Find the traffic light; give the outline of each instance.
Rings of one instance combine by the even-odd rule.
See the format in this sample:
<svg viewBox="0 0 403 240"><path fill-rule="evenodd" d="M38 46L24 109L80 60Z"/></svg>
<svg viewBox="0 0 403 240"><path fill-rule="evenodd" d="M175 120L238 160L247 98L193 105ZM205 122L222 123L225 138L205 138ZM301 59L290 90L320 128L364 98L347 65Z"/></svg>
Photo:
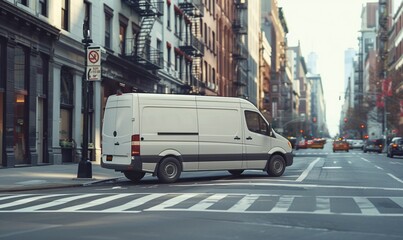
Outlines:
<svg viewBox="0 0 403 240"><path fill-rule="evenodd" d="M347 123L348 119L346 118L344 118L344 123Z"/></svg>
<svg viewBox="0 0 403 240"><path fill-rule="evenodd" d="M360 127L361 129L365 128L365 124L361 124Z"/></svg>
<svg viewBox="0 0 403 240"><path fill-rule="evenodd" d="M314 124L315 123L317 122L317 118L315 117L314 116L312 120Z"/></svg>

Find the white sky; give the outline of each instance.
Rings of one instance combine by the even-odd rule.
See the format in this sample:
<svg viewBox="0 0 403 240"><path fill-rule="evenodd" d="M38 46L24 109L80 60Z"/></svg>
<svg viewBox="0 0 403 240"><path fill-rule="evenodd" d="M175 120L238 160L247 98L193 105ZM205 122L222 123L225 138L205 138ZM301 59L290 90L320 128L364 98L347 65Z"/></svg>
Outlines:
<svg viewBox="0 0 403 240"><path fill-rule="evenodd" d="M331 135L335 135L338 131L341 107L343 102L339 100L339 95L343 96L344 82L344 51L349 48L358 49L358 42L357 38L361 23L361 13L363 4L367 2L378 2L378 0L278 0L279 7L283 7L283 9L289 32L287 35L288 42L288 46L296 46L300 40L302 53L306 60L310 52L316 52L318 57L317 64L317 73L321 75L323 84L326 104L327 116L327 124Z"/></svg>

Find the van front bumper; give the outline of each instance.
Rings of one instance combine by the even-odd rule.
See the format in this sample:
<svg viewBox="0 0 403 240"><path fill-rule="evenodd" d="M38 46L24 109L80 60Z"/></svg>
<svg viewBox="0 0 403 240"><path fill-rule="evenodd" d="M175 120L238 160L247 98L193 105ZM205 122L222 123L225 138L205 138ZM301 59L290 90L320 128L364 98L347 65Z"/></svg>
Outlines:
<svg viewBox="0 0 403 240"><path fill-rule="evenodd" d="M290 153L286 153L285 156L286 166L291 166L293 164L293 160L294 156L292 152L288 152Z"/></svg>

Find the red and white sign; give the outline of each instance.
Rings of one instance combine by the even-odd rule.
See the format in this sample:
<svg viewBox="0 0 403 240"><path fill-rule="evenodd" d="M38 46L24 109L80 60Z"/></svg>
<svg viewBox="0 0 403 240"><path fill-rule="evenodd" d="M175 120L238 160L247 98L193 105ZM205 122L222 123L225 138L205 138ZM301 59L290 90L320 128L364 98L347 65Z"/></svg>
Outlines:
<svg viewBox="0 0 403 240"><path fill-rule="evenodd" d="M101 51L100 47L88 47L87 50L87 66L100 66L101 64Z"/></svg>

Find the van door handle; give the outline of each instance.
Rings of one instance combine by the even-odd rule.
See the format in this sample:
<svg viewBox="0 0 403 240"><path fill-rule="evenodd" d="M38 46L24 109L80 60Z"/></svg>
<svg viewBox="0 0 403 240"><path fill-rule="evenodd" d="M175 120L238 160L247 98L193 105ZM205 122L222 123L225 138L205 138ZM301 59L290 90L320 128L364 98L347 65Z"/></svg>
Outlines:
<svg viewBox="0 0 403 240"><path fill-rule="evenodd" d="M241 139L237 136L233 139L235 140L239 140Z"/></svg>
<svg viewBox="0 0 403 240"><path fill-rule="evenodd" d="M113 145L120 145L119 142L117 142Z"/></svg>
<svg viewBox="0 0 403 240"><path fill-rule="evenodd" d="M247 140L252 140L252 136L251 138L250 136L245 139Z"/></svg>

